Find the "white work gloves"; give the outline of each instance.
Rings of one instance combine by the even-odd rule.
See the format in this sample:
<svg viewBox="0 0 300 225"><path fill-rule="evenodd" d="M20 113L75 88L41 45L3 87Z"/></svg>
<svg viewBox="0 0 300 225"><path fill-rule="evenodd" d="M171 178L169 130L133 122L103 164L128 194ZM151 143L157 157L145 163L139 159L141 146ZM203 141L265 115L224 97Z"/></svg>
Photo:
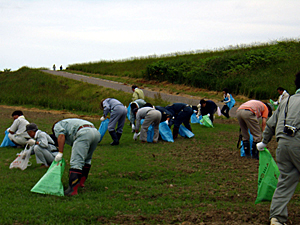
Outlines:
<svg viewBox="0 0 300 225"><path fill-rule="evenodd" d="M138 135L139 134L135 132L133 138L133 140L137 140Z"/></svg>
<svg viewBox="0 0 300 225"><path fill-rule="evenodd" d="M30 140L26 141L26 145L27 143L30 147L31 146L36 144L36 141L33 139L28 139Z"/></svg>
<svg viewBox="0 0 300 225"><path fill-rule="evenodd" d="M208 113L207 116L210 117L210 113Z"/></svg>
<svg viewBox="0 0 300 225"><path fill-rule="evenodd" d="M135 132L135 125L134 124L130 125L132 126L132 132Z"/></svg>
<svg viewBox="0 0 300 225"><path fill-rule="evenodd" d="M64 153L59 152L58 153L55 157L55 161L58 162L61 160L62 160L63 154Z"/></svg>
<svg viewBox="0 0 300 225"><path fill-rule="evenodd" d="M105 118L103 115L100 119L101 123L102 122L106 119Z"/></svg>
<svg viewBox="0 0 300 225"><path fill-rule="evenodd" d="M169 125L169 121L167 120L165 121L167 125Z"/></svg>
<svg viewBox="0 0 300 225"><path fill-rule="evenodd" d="M257 150L260 151L264 151L264 148L268 145L262 142L260 142L256 144Z"/></svg>

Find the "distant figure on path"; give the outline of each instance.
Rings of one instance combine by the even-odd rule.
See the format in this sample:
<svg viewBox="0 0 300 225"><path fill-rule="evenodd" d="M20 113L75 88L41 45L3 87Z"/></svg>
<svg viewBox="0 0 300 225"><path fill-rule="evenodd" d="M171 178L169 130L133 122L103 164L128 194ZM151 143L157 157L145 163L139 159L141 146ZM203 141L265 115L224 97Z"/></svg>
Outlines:
<svg viewBox="0 0 300 225"><path fill-rule="evenodd" d="M63 69L62 64L60 67L61 72Z"/></svg>
<svg viewBox="0 0 300 225"><path fill-rule="evenodd" d="M53 64L53 65L53 69L55 72L56 68L55 64Z"/></svg>

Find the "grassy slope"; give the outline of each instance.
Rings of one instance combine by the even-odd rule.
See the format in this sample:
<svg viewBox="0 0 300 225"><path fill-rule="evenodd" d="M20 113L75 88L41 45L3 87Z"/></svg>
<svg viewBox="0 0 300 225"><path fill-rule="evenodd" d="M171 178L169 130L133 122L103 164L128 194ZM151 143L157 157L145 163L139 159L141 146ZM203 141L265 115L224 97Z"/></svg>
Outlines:
<svg viewBox="0 0 300 225"><path fill-rule="evenodd" d="M202 53L179 54L163 57L152 58L152 57L128 60L105 62L107 61L69 65L69 69L93 74L114 75L121 77L141 78L149 76L146 72L147 68L159 68L156 72L160 73L164 72L169 73L169 76L184 76L184 78L179 78L178 82L185 85L203 89L208 89L214 91L220 91L226 86L230 88L233 94L241 94L251 98L264 99L273 98L277 97L276 88L282 86L292 93L294 91L293 80L294 74L300 70L299 64L300 58L299 50L300 48L300 41L291 40L293 41L278 42L256 46L249 46ZM161 67L166 65L166 71ZM160 61L160 65L154 64Z"/></svg>

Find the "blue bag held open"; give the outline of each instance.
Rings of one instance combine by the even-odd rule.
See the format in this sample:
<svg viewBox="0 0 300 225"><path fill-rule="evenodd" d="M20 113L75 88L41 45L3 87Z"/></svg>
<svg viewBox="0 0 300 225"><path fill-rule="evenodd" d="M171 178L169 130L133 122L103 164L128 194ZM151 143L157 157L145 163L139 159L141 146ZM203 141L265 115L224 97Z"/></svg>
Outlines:
<svg viewBox="0 0 300 225"><path fill-rule="evenodd" d="M170 142L174 142L173 135L171 130L165 121L163 123L162 121L159 125L159 133L161 137L164 141Z"/></svg>
<svg viewBox="0 0 300 225"><path fill-rule="evenodd" d="M101 122L99 129L100 135L100 141L99 141L100 143L102 139L106 132L108 128L109 119L108 118L106 119L105 120Z"/></svg>

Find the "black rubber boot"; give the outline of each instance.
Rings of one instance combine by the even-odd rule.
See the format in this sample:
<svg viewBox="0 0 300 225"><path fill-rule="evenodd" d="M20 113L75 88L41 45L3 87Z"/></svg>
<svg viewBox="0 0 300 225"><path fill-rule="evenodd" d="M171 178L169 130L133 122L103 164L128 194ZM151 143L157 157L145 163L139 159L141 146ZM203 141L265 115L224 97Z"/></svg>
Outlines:
<svg viewBox="0 0 300 225"><path fill-rule="evenodd" d="M78 194L77 190L80 184L80 182L82 175L82 171L77 169L69 169L69 186L68 188L64 193L65 196L69 196L76 195Z"/></svg>
<svg viewBox="0 0 300 225"><path fill-rule="evenodd" d="M84 182L85 184L85 182L88 177L88 176L91 166L90 164L85 164L82 171L82 176L80 182L80 187L85 187Z"/></svg>
<svg viewBox="0 0 300 225"><path fill-rule="evenodd" d="M109 144L114 145L119 145L119 140L117 135L115 131L111 131L109 132L112 138L113 142Z"/></svg>
<svg viewBox="0 0 300 225"><path fill-rule="evenodd" d="M256 146L257 142L253 142L252 149L252 158L257 159L259 159L257 147Z"/></svg>
<svg viewBox="0 0 300 225"><path fill-rule="evenodd" d="M120 141L120 139L122 135L123 134L118 132L116 133L119 141Z"/></svg>
<svg viewBox="0 0 300 225"><path fill-rule="evenodd" d="M173 139L176 139L178 137L179 129L180 128L174 127L173 130Z"/></svg>
<svg viewBox="0 0 300 225"><path fill-rule="evenodd" d="M243 141L243 144L246 158L251 158L250 149L250 145L249 141Z"/></svg>

